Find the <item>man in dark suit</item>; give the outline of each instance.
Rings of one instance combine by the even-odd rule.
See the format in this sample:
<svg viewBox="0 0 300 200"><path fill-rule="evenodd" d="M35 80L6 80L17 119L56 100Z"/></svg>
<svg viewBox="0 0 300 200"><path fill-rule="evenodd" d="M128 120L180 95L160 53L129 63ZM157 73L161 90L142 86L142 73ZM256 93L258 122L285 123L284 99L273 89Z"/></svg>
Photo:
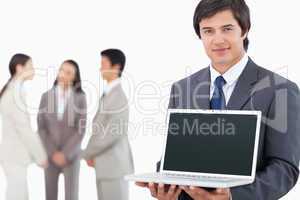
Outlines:
<svg viewBox="0 0 300 200"><path fill-rule="evenodd" d="M277 200L289 192L297 182L299 171L300 147L300 97L299 90L296 84L280 76L257 65L246 53L249 42L247 37L250 27L250 16L248 7L243 0L202 0L197 7L194 16L194 23L195 31L201 39L207 54L211 61L211 65L188 77L173 84L170 97L169 108L190 109L219 109L242 110L262 110L262 119L258 152L256 178L254 183L249 185L226 189L206 190L202 188L179 186L166 187L162 184L156 185L152 183L136 183L140 186L149 188L153 197L162 200L202 200L206 199L227 200Z"/></svg>

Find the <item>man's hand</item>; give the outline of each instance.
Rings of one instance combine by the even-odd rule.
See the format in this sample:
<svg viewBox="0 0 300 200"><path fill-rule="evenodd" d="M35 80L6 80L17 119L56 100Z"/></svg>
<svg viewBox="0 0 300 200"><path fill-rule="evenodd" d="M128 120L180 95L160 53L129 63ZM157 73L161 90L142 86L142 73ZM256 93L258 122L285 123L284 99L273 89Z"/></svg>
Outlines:
<svg viewBox="0 0 300 200"><path fill-rule="evenodd" d="M183 190L191 197L195 200L230 200L231 196L230 189L217 189L213 191L210 192L203 189L199 187L194 187L190 186L190 187L183 186L179 187Z"/></svg>
<svg viewBox="0 0 300 200"><path fill-rule="evenodd" d="M181 192L182 191L178 186L174 185L169 186L163 184L145 183L138 182L135 184L141 187L149 188L150 191L152 196L153 197L159 200L177 200L177 199Z"/></svg>
<svg viewBox="0 0 300 200"><path fill-rule="evenodd" d="M66 166L67 165L67 161L64 154L61 152L55 152L52 156L52 160L57 166L62 167Z"/></svg>
<svg viewBox="0 0 300 200"><path fill-rule="evenodd" d="M88 166L94 168L95 167L95 163L93 159L89 160L86 160Z"/></svg>

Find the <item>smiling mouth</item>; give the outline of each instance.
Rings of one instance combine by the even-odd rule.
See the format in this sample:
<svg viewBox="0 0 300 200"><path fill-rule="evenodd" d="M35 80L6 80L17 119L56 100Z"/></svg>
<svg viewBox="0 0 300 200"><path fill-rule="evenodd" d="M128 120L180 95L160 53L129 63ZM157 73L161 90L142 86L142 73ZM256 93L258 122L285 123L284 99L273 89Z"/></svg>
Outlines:
<svg viewBox="0 0 300 200"><path fill-rule="evenodd" d="M218 49L214 49L211 51L216 52L223 52L230 49L231 48L220 48Z"/></svg>

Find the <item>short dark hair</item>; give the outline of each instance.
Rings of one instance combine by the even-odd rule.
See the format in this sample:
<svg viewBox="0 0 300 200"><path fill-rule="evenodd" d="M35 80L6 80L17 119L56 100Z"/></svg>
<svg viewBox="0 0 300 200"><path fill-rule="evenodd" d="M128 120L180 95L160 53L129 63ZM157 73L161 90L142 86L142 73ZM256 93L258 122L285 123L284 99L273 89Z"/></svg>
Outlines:
<svg viewBox="0 0 300 200"><path fill-rule="evenodd" d="M201 0L196 9L194 14L193 25L194 23L194 28L196 32L200 39L201 39L200 29L199 24L200 23L202 19L214 16L216 14L221 11L230 10L232 11L234 17L237 21L242 30L242 35L243 35L250 30L251 26L250 13L249 8L245 2L244 0ZM247 36L244 40L244 49L247 51L249 43L249 40Z"/></svg>
<svg viewBox="0 0 300 200"><path fill-rule="evenodd" d="M101 52L101 56L103 56L107 57L110 61L112 65L119 65L120 67L119 77L121 77L123 71L125 66L126 60L125 54L120 50L118 49L106 49Z"/></svg>

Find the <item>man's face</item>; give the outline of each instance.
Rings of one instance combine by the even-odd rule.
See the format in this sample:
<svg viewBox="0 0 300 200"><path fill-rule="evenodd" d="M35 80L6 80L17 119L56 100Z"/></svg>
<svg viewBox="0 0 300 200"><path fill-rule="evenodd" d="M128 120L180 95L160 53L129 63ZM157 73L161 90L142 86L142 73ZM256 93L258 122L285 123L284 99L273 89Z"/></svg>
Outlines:
<svg viewBox="0 0 300 200"><path fill-rule="evenodd" d="M109 58L105 56L102 56L101 61L101 66L100 71L102 76L104 80L109 80L113 79L114 75L118 73L117 67L111 64L111 62Z"/></svg>
<svg viewBox="0 0 300 200"><path fill-rule="evenodd" d="M111 63L109 59L110 58L105 57L107 56L102 56L101 62L101 66L100 71L103 78L105 80L110 77L111 67Z"/></svg>
<svg viewBox="0 0 300 200"><path fill-rule="evenodd" d="M218 13L211 17L202 19L199 24L201 37L206 52L208 56L211 60L214 67L218 68L225 72L228 68L235 64L241 59L245 52L243 45L243 40L246 38L247 34L242 35L242 31L241 28L230 10L225 10Z"/></svg>

